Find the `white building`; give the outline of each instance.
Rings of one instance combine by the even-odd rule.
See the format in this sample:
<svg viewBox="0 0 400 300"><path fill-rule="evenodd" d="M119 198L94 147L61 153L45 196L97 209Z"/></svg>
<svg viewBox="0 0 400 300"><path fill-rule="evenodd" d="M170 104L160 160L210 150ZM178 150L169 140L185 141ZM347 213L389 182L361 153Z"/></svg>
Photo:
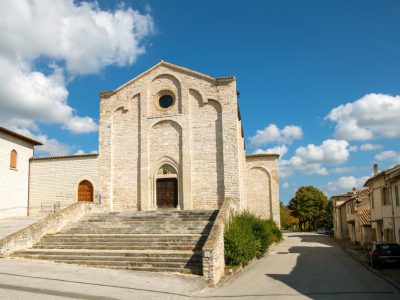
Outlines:
<svg viewBox="0 0 400 300"><path fill-rule="evenodd" d="M368 179L364 185L369 188L370 192L372 231L373 240L377 241L400 242L400 165L396 165L395 167L379 172L378 169L378 165L374 165L374 176Z"/></svg>
<svg viewBox="0 0 400 300"><path fill-rule="evenodd" d="M30 164L30 160L34 154L34 145L43 145L39 142L11 131L4 128L0 127L0 218L16 216L26 216L28 212L28 195Z"/></svg>

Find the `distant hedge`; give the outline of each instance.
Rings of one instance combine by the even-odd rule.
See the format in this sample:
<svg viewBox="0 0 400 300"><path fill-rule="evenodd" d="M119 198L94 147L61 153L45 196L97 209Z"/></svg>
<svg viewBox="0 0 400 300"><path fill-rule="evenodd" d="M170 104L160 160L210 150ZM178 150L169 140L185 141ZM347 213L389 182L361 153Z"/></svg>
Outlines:
<svg viewBox="0 0 400 300"><path fill-rule="evenodd" d="M246 265L255 257L259 258L263 256L273 242L279 242L282 238L282 234L274 221L260 218L248 212L244 212L239 214L235 214L230 220L225 229L224 241L225 245L225 261L227 265Z"/></svg>

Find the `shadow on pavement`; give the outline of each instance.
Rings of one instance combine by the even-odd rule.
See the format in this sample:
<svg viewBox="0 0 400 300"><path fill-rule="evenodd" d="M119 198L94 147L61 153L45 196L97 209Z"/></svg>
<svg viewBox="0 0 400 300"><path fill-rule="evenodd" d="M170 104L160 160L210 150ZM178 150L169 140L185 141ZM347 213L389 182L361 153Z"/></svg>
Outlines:
<svg viewBox="0 0 400 300"><path fill-rule="evenodd" d="M314 299L347 299L351 298L360 299L400 299L396 289L380 278L376 276L340 249L331 236L320 235L311 233L288 233L285 238L288 245L287 251L275 252L276 259L284 261L292 265L279 274L267 273L266 276L282 282L294 289L300 293Z"/></svg>

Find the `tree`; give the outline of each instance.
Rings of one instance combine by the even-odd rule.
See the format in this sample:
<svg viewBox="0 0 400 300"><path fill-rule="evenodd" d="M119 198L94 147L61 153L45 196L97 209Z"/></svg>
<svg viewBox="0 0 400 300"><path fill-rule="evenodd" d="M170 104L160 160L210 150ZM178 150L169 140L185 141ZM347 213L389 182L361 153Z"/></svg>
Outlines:
<svg viewBox="0 0 400 300"><path fill-rule="evenodd" d="M281 201L280 204L280 213L281 227L284 229L289 229L295 227L297 227L298 223L299 220L292 215L292 211L287 208Z"/></svg>
<svg viewBox="0 0 400 300"><path fill-rule="evenodd" d="M313 186L301 186L296 192L295 197L291 199L288 206L292 211L293 216L299 219L299 230L314 230L325 223L327 215L328 199L326 195L321 191Z"/></svg>
<svg viewBox="0 0 400 300"><path fill-rule="evenodd" d="M286 208L282 202L280 202L280 217L281 227L284 229L288 229L290 225L286 217Z"/></svg>

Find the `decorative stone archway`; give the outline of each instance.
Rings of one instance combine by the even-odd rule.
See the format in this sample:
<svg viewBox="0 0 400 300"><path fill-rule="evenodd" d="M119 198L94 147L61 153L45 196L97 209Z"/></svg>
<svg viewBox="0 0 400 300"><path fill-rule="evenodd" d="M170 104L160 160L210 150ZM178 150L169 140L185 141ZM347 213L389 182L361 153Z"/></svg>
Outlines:
<svg viewBox="0 0 400 300"><path fill-rule="evenodd" d="M154 176L153 187L153 193L154 197L153 202L153 206L159 209L180 209L179 200L179 182L177 169L169 163L163 163L157 170Z"/></svg>

